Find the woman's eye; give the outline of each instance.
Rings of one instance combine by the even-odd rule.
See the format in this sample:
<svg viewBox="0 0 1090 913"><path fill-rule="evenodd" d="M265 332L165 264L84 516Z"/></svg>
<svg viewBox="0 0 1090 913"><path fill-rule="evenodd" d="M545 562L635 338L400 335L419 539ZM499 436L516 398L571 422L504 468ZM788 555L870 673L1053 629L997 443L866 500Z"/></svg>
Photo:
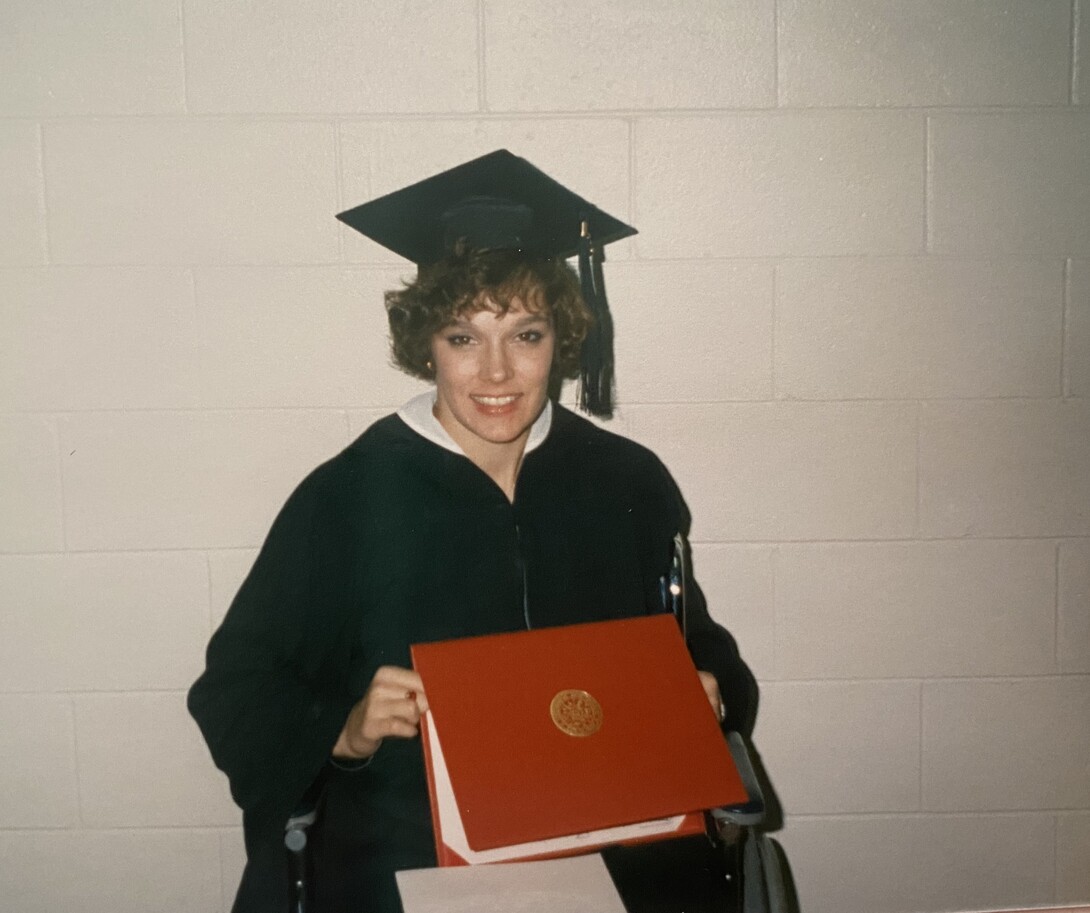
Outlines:
<svg viewBox="0 0 1090 913"><path fill-rule="evenodd" d="M531 343L538 343L544 338L544 334L540 331L532 330L519 334L520 341Z"/></svg>
<svg viewBox="0 0 1090 913"><path fill-rule="evenodd" d="M446 337L447 341L451 346L460 347L467 345L472 341L470 336L463 334L452 334Z"/></svg>

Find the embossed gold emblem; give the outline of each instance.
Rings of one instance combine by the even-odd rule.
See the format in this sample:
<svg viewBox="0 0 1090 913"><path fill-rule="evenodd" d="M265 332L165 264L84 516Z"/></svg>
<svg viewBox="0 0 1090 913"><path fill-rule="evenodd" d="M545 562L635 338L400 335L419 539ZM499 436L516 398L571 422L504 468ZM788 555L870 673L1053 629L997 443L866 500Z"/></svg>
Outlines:
<svg viewBox="0 0 1090 913"><path fill-rule="evenodd" d="M584 737L592 735L602 727L603 713L600 703L590 694L582 690L569 689L558 692L551 701L550 714L554 724L563 732L574 737Z"/></svg>

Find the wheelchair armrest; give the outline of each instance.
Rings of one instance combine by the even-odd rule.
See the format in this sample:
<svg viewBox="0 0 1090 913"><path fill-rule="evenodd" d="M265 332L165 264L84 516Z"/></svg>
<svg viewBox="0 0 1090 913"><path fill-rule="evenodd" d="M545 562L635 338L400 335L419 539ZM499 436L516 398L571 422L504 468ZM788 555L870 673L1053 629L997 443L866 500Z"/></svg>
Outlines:
<svg viewBox="0 0 1090 913"><path fill-rule="evenodd" d="M747 802L736 805L712 809L711 815L717 826L729 825L752 826L759 824L764 820L766 809L764 797L745 741L739 733L733 731L727 734L727 743L749 798Z"/></svg>
<svg viewBox="0 0 1090 913"><path fill-rule="evenodd" d="M285 826L285 833L284 842L287 849L296 853L302 852L306 845L307 838L306 833L308 827L314 823L317 817L317 808L313 807L309 811L293 814L288 820Z"/></svg>
<svg viewBox="0 0 1090 913"><path fill-rule="evenodd" d="M320 803L324 793L324 778L320 775L308 789L285 824L284 844L289 851L295 854L301 854L306 847L307 839L307 830L317 819Z"/></svg>

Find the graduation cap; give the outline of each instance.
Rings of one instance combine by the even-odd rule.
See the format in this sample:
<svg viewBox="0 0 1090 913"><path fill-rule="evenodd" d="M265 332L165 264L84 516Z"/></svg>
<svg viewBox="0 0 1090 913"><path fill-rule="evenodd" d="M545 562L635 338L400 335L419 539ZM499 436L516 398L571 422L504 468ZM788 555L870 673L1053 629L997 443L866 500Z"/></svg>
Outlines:
<svg viewBox="0 0 1090 913"><path fill-rule="evenodd" d="M480 250L512 249L540 256L566 258L578 256L582 294L595 319L581 352L580 406L591 414L608 417L612 414L613 359L612 354L612 329L601 268L604 245L636 233L636 229L607 214L521 158L503 148L336 215L339 220L392 251L422 267L439 261L461 243Z"/></svg>

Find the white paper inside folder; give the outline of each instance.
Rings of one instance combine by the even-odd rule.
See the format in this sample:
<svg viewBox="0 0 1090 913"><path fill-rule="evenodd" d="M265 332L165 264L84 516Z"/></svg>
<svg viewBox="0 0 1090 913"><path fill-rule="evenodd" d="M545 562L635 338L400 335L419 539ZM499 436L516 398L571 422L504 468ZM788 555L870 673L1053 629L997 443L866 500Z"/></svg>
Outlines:
<svg viewBox="0 0 1090 913"><path fill-rule="evenodd" d="M400 871L396 876L405 913L625 913L625 908L600 855L592 855L491 866L468 866Z"/></svg>
<svg viewBox="0 0 1090 913"><path fill-rule="evenodd" d="M431 750L440 837L445 844L472 866L534 857L593 850L609 844L675 833L683 823L685 816L681 815L582 833L478 851L470 848L434 723L428 713L423 720L422 737L428 740Z"/></svg>

